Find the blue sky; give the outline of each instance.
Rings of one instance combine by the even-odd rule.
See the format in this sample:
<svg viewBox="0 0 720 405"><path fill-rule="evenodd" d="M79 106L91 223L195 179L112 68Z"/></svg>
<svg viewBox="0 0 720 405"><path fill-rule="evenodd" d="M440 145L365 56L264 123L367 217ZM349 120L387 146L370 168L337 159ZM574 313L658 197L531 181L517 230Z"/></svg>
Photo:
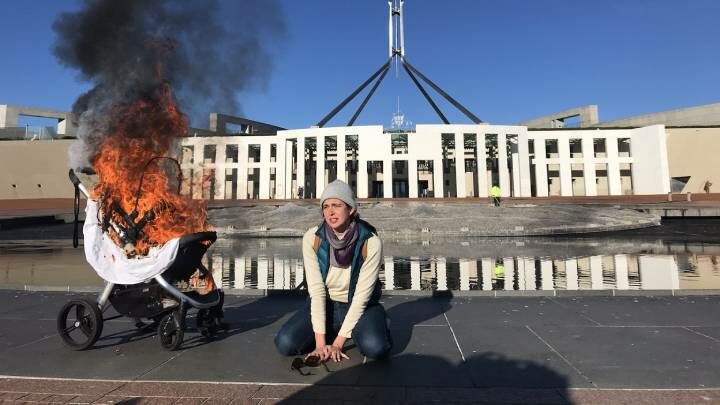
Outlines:
<svg viewBox="0 0 720 405"><path fill-rule="evenodd" d="M495 124L510 124L580 105L599 104L601 121L647 113L720 101L720 2L716 0L463 0L450 1L405 0L406 56L407 60L483 120ZM286 38L271 44L275 67L266 86L238 94L243 116L289 128L306 128L316 123L356 87L384 63L387 57L387 3L383 0L280 0L287 26ZM50 25L60 12L77 10L78 0L46 0L26 1L0 0L0 39L0 104L15 104L69 110L76 97L89 87L78 80L75 72L59 65L50 49L56 37ZM400 108L414 124L441 123L402 70L397 78L393 68L355 125L376 124L388 125L400 96ZM470 122L432 93L452 123ZM345 125L362 96L327 125ZM205 127L207 122L195 122L196 126Z"/></svg>

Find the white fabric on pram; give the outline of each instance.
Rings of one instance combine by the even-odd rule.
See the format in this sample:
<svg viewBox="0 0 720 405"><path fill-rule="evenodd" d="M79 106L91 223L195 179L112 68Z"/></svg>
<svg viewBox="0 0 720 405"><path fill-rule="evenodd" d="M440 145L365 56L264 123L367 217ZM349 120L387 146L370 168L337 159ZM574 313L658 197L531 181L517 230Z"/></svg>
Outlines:
<svg viewBox="0 0 720 405"><path fill-rule="evenodd" d="M83 227L84 239L84 249L87 260L100 277L108 282L118 284L137 284L152 278L168 269L175 259L177 254L179 243L179 238L171 239L159 248L151 248L147 256L128 258L124 251L114 243L110 237L101 229L102 216L98 212L98 201L88 200L86 208L86 219Z"/></svg>

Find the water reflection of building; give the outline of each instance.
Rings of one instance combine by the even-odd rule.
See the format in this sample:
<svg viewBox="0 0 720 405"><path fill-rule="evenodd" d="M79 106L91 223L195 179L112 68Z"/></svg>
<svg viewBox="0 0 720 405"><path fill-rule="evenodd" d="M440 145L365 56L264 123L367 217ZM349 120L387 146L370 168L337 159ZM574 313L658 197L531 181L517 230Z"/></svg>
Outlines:
<svg viewBox="0 0 720 405"><path fill-rule="evenodd" d="M385 257L381 279L384 290L485 290L638 290L720 289L720 268L717 255L674 255L616 254L557 259L548 258L518 257L449 258L441 257ZM222 280L225 287L240 289L252 288L263 289L293 289L303 281L303 260L269 255L235 257L213 254L208 264L217 280ZM690 267L677 265L687 258L693 263ZM499 264L503 270L498 272Z"/></svg>

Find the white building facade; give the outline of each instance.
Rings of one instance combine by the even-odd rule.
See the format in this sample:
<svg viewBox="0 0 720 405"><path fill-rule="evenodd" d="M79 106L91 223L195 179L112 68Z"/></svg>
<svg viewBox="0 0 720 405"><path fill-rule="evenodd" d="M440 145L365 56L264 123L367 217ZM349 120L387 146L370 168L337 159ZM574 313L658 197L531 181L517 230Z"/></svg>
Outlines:
<svg viewBox="0 0 720 405"><path fill-rule="evenodd" d="M329 182L339 178L349 183L359 198L398 198L487 197L490 186L498 185L505 197L647 194L665 194L670 190L665 128L661 125L630 129L528 130L526 126L481 125L417 125L413 131L385 131L382 126L358 126L283 130L272 136L239 135L210 137L190 137L182 139L182 167L186 180L183 191L197 198L220 199L285 199L318 197Z"/></svg>

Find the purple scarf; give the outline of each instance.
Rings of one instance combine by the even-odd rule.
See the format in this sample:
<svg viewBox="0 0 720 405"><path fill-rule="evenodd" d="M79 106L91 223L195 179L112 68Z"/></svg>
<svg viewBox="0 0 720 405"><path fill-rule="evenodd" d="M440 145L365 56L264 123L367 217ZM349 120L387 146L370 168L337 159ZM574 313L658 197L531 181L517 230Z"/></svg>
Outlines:
<svg viewBox="0 0 720 405"><path fill-rule="evenodd" d="M356 221L353 220L348 227L342 240L338 239L334 231L325 223L324 230L326 239L329 243L330 247L330 265L340 268L349 267L352 261L355 244L359 235Z"/></svg>

